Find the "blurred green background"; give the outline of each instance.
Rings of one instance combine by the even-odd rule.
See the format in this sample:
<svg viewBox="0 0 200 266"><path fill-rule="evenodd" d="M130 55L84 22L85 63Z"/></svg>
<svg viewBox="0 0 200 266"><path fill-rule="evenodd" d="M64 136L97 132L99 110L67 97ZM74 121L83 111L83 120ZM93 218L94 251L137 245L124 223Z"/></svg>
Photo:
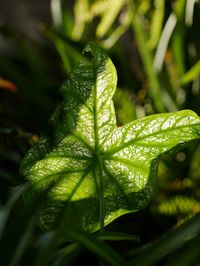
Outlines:
<svg viewBox="0 0 200 266"><path fill-rule="evenodd" d="M89 41L95 41L106 50L116 66L118 77L118 86L114 99L118 125L122 125L135 119L156 113L177 111L188 108L200 114L200 0L145 0L141 1L121 0L76 0L72 1L62 0L41 1L9 0L0 0L0 251L3 256L2 265L79 265L84 259L94 265L98 265L98 257L102 258L101 247L96 236L93 240L94 246L87 246L84 240L81 245L91 252L82 249L76 244L67 242L66 247L52 246L52 235L41 232L34 223L34 210L26 210L21 195L24 182L18 172L20 162L26 152L37 140L44 129L48 131L47 121L61 98L59 88L63 81L68 78L71 71L83 55L81 51ZM115 241L106 243L105 251L108 245L124 257L136 265L198 265L200 257L198 247L199 243L200 219L198 215L200 208L200 145L197 141L171 157L167 156L160 162L158 178L158 191L152 203L144 210L138 213L123 216L108 226L107 230L136 235L135 241L124 240L122 245L118 237ZM56 254L49 262L45 260L50 250ZM150 250L142 248L147 242L150 246ZM175 233L168 233L165 238L161 236L169 231ZM137 256L144 259L139 264ZM156 244L152 241L156 240L161 241ZM172 259L175 254L177 260Z"/></svg>

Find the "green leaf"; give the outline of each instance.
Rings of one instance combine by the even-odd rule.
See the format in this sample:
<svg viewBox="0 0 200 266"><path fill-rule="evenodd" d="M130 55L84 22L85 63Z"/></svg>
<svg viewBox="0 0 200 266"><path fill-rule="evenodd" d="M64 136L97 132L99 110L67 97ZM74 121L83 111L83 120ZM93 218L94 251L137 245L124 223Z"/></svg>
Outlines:
<svg viewBox="0 0 200 266"><path fill-rule="evenodd" d="M107 2L107 6L99 24L98 25L97 30L96 28L96 33L97 37L103 37L108 31L110 27L111 27L122 8L125 4L126 1L122 0L110 0Z"/></svg>
<svg viewBox="0 0 200 266"><path fill-rule="evenodd" d="M123 214L140 210L146 206L154 194L157 171L158 157L162 154L180 145L200 137L200 120L194 112L188 110L175 113L161 114L151 116L134 121L122 127L117 128L112 98L116 87L117 77L115 68L108 56L101 48L91 42L83 52L92 54L92 60L81 61L71 74L71 78L61 87L65 97L64 102L60 105L51 119L52 129L51 136L41 138L26 155L21 165L21 174L27 178L30 186L25 195L26 202L30 204L48 189L48 193L38 213L39 225L46 230L58 227L64 232L71 229L81 229L92 232L99 229L103 230L104 226Z"/></svg>
<svg viewBox="0 0 200 266"><path fill-rule="evenodd" d="M136 254L134 254L134 260L130 261L129 265L136 265L140 266L153 265L157 265L154 263L157 263L164 257L179 248L192 239L199 235L200 231L200 215L195 215L197 216L193 217L189 220L177 228L174 229L170 231L161 237L157 240L145 246ZM175 264L178 265L183 265L181 264ZM190 265L192 264L188 264L186 265Z"/></svg>
<svg viewBox="0 0 200 266"><path fill-rule="evenodd" d="M152 67L153 63L153 57L152 52L145 44L147 43L147 39L146 39L144 30L142 26L141 19L136 13L135 8L134 8L132 24L132 26L135 38L138 45L138 49L141 57L142 62L143 60L144 69L148 78L149 82L150 91L150 95L152 99L154 107L155 107L158 112L164 112L165 110L161 96L162 96L160 86L160 81L157 74Z"/></svg>
<svg viewBox="0 0 200 266"><path fill-rule="evenodd" d="M11 190L11 196L5 206L2 206L0 203L0 239L5 229L6 225L7 222L12 208L16 201L21 195L24 191L26 187L23 185L21 186L20 186Z"/></svg>
<svg viewBox="0 0 200 266"><path fill-rule="evenodd" d="M181 84L186 84L190 82L199 77L200 73L200 60L195 64L194 65L187 73L186 72L182 78L181 82L183 83Z"/></svg>
<svg viewBox="0 0 200 266"><path fill-rule="evenodd" d="M50 2L50 6L52 18L54 24L56 28L59 28L61 26L62 22L62 7L61 0L51 0Z"/></svg>
<svg viewBox="0 0 200 266"><path fill-rule="evenodd" d="M114 250L109 246L102 241L89 234L85 232L77 231L69 231L68 234L74 241L78 242L78 243L94 253L95 254L101 259L110 264L107 265L119 266L124 265L124 266L128 265L121 255Z"/></svg>
<svg viewBox="0 0 200 266"><path fill-rule="evenodd" d="M118 89L118 87L113 98L114 103L116 112L116 116L118 124L119 125L123 125L127 123L132 121L132 120L136 119L136 107L134 106L133 97L134 96L132 92L126 89Z"/></svg>
<svg viewBox="0 0 200 266"><path fill-rule="evenodd" d="M75 20L73 29L72 34L72 39L76 40L80 40L83 34L85 27L85 25L87 21L87 15L89 7L89 5L88 0L77 0L74 5L74 12Z"/></svg>
<svg viewBox="0 0 200 266"><path fill-rule="evenodd" d="M154 0L155 9L154 9L151 22L150 33L150 38L148 42L148 45L150 49L154 49L156 46L159 40L162 29L163 19L164 19L165 7L165 1L163 0Z"/></svg>
<svg viewBox="0 0 200 266"><path fill-rule="evenodd" d="M200 238L200 234L197 234L199 235L190 241L186 242L186 246L185 244L182 250L181 248L181 251L177 257L176 255L176 263L175 261L169 265L173 266L178 265L184 266L193 265L198 265L199 263L199 250ZM170 255L171 259L173 257L173 253L171 257Z"/></svg>
<svg viewBox="0 0 200 266"><path fill-rule="evenodd" d="M97 235L99 239L106 241L120 241L125 240L137 242L140 242L140 238L138 236L124 233L112 232L103 232L98 235Z"/></svg>
<svg viewBox="0 0 200 266"><path fill-rule="evenodd" d="M43 31L46 36L53 41L60 56L63 64L64 69L67 75L68 75L79 61L84 59L83 55L75 48L75 43L70 44L70 43L67 38L64 38L53 31L46 29L48 28L43 28Z"/></svg>
<svg viewBox="0 0 200 266"><path fill-rule="evenodd" d="M160 72L162 69L165 57L165 56L168 46L170 39L174 31L175 27L177 23L177 19L174 13L172 12L169 16L163 30L161 35L160 38L157 49L156 50L154 61L154 67L157 72Z"/></svg>

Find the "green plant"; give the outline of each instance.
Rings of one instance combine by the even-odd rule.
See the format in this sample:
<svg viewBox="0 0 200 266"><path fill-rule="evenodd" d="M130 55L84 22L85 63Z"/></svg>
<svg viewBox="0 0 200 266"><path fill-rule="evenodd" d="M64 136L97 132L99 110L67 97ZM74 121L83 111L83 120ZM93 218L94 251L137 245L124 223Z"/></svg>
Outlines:
<svg viewBox="0 0 200 266"><path fill-rule="evenodd" d="M113 98L116 114L117 126L122 126L134 120L134 125L160 116L147 117L158 112L173 112L185 109L191 109L199 115L200 89L199 69L200 47L199 29L200 17L200 0L178 0L174 1L154 0L133 1L129 0L77 0L73 1L51 0L50 4L53 21L49 22L41 16L37 34L30 29L32 14L36 22L34 8L30 8L30 16L24 18L19 3L12 3L9 9L1 5L0 40L0 264L4 266L59 266L88 264L99 265L99 259L105 265L166 265L199 266L200 224L199 208L200 198L199 180L200 176L200 166L199 162L200 146L197 141L193 141L180 151L175 151L183 146L181 144L172 149L172 154L163 154L156 159L160 159L157 178L158 188L151 201L143 210L128 213L113 221L102 230L91 233L74 226L62 225L64 216L61 212L58 221L52 225L53 229L61 229L65 226L64 230L51 230L46 232L40 229L37 222L40 218L40 214L52 193L58 185L56 180L39 191L35 181L27 180L27 186L19 185L25 181L19 176L19 165L26 152L37 140L42 127L46 129L38 143L33 146L34 155L36 149L41 152L41 140L46 140L43 162L49 157L53 148L57 153L57 137L64 132L64 139L67 135L62 128L71 88L67 93L64 89L64 103L60 104L48 127L44 126L48 118L60 100L58 92L59 81L68 78L80 60L90 62L93 56L88 53L81 54L83 47L92 40L104 47L109 56L113 60L119 76L118 87ZM177 117L177 115L188 116L191 111L182 111L182 113L162 114L163 119L166 115ZM43 9L42 1L40 11L46 18L50 8ZM100 217L100 210L96 193L98 219ZM23 1L23 5L30 6L33 1ZM73 224L81 218L81 213L78 213ZM26 28L22 33L19 24ZM23 201L24 189L27 204ZM36 38L42 35L49 38ZM131 193L127 196L133 200ZM39 164L38 160L32 168ZM157 184L153 184L154 192ZM12 19L7 23L10 15ZM139 162L139 167L144 162ZM159 140L163 140L162 134ZM178 132L171 137L177 136ZM107 199L105 194L104 203ZM145 147L150 155L149 149Z"/></svg>
<svg viewBox="0 0 200 266"><path fill-rule="evenodd" d="M41 227L46 230L60 228L63 239L66 232L72 229L79 229L90 232L98 230L103 231L105 226L123 214L137 211L144 208L151 199L155 191L158 161L159 157L169 151L176 150L192 140L200 139L200 119L194 112L187 110L174 113L159 114L140 119L127 124L122 127L117 128L112 98L115 91L117 79L115 68L108 56L101 48L93 43L89 43L83 51L88 55L87 59L81 61L71 74L70 80L64 83L62 90L65 100L58 107L50 121L52 126L51 136L43 136L32 148L27 154L21 164L21 173L29 182L29 187L25 194L26 203L32 204L47 191L42 203L37 212L38 220Z"/></svg>

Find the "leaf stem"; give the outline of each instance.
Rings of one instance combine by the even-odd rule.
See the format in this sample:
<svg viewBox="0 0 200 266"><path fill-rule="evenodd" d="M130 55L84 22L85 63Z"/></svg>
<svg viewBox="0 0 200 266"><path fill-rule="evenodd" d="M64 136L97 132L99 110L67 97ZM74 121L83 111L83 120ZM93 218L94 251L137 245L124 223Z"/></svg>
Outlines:
<svg viewBox="0 0 200 266"><path fill-rule="evenodd" d="M98 160L99 166L99 177L100 177L99 181L99 185L100 189L99 188L100 204L100 232L103 232L104 230L104 210L105 212L104 203L104 185L103 172L103 168L102 159L100 155L99 156Z"/></svg>

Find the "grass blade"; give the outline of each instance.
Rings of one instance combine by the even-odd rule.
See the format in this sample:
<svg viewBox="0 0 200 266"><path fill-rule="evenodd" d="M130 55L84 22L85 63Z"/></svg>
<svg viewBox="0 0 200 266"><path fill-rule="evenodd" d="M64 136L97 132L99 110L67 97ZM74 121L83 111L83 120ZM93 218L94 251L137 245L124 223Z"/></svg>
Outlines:
<svg viewBox="0 0 200 266"><path fill-rule="evenodd" d="M138 236L124 233L116 232L102 232L102 233L98 235L98 237L100 240L109 241L122 241L126 240L130 241L139 242L140 240L140 238Z"/></svg>
<svg viewBox="0 0 200 266"><path fill-rule="evenodd" d="M141 26L139 19L137 15L136 14L133 18L132 26L138 46L138 47L147 77L148 77L150 85L150 91L153 102L155 107L158 112L165 112L165 108L161 100L160 90L160 86L158 78L152 66L153 66L153 58L150 50L146 48L148 47L146 45L147 39L146 41L145 35Z"/></svg>
<svg viewBox="0 0 200 266"><path fill-rule="evenodd" d="M198 1L196 0L187 0L186 5L186 11L185 18L185 22L187 26L191 26L193 23L193 18L195 3Z"/></svg>
<svg viewBox="0 0 200 266"><path fill-rule="evenodd" d="M163 21L164 17L165 9L165 0L154 0L155 9L153 13L151 25L150 32L150 38L148 44L150 48L150 49L154 49L156 47L159 40L162 28Z"/></svg>
<svg viewBox="0 0 200 266"><path fill-rule="evenodd" d="M154 69L158 72L160 72L162 68L166 51L167 49L170 38L173 32L177 22L177 19L174 13L171 13L166 23L162 33L160 39L157 50L156 51L153 66L154 64Z"/></svg>
<svg viewBox="0 0 200 266"><path fill-rule="evenodd" d="M197 215L186 222L179 227L173 230L166 234L156 241L146 246L135 255L135 258L131 261L130 265L144 266L151 265L155 264L157 262L168 254L172 252L176 249L179 248L188 241L193 238L198 234L200 233L200 215Z"/></svg>
<svg viewBox="0 0 200 266"><path fill-rule="evenodd" d="M123 0L117 0L113 1L109 1L108 3L108 7L103 15L101 20L96 30L96 33L97 37L101 38L106 34L120 12L122 8L125 3L125 1Z"/></svg>
<svg viewBox="0 0 200 266"><path fill-rule="evenodd" d="M89 5L88 0L77 0L75 3L74 8L74 12L75 20L73 29L72 34L72 39L77 41L80 40L83 34L88 17L87 15L88 13Z"/></svg>
<svg viewBox="0 0 200 266"><path fill-rule="evenodd" d="M50 5L51 13L53 21L54 24L56 28L59 28L62 24L62 9L61 0L51 0Z"/></svg>
<svg viewBox="0 0 200 266"><path fill-rule="evenodd" d="M15 192L16 188L14 190L13 194L10 198L4 208L3 205L0 210L0 239L2 235L5 227L11 210L13 206L17 200L21 195L24 191L26 187L26 186L23 185L16 189L18 190L16 191Z"/></svg>
<svg viewBox="0 0 200 266"><path fill-rule="evenodd" d="M73 240L77 242L84 247L89 250L93 253L97 255L98 257L111 265L116 266L120 265L118 266L124 265L122 266L128 265L124 259L116 252L106 244L102 242L102 241L91 235L86 233L87 232L75 231L71 231L67 233Z"/></svg>
<svg viewBox="0 0 200 266"><path fill-rule="evenodd" d="M197 78L200 74L200 60L186 73L185 74L182 78L181 82L182 84L186 84L192 81Z"/></svg>

